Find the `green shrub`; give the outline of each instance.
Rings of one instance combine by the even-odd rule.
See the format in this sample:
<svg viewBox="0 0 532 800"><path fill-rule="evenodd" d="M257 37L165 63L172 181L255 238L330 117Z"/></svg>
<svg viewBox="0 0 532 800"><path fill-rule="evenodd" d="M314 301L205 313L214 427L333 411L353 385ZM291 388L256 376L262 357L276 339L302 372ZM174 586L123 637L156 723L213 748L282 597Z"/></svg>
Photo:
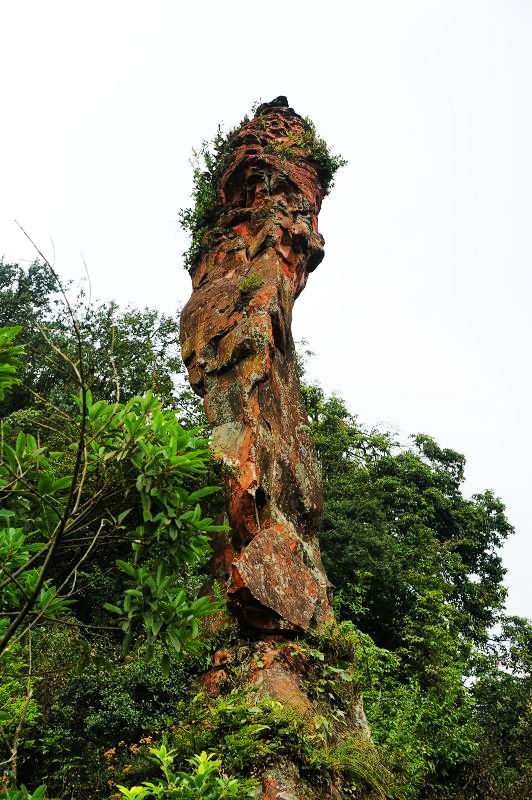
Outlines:
<svg viewBox="0 0 532 800"><path fill-rule="evenodd" d="M340 155L333 155L325 140L317 133L315 125L310 118L306 117L304 121L304 132L299 135L290 133L280 142L273 143L268 146L269 150L279 156L295 162L301 162L305 160L309 160L314 163L320 181L323 187L324 194L328 195L334 184L334 178L338 170L349 163Z"/></svg>
<svg viewBox="0 0 532 800"><path fill-rule="evenodd" d="M231 134L224 136L219 125L216 135L211 141L204 140L198 150L194 149L192 162L193 172L193 186L191 195L193 205L179 211L179 221L181 226L190 236L190 243L188 249L183 253L184 267L192 271L202 255L212 243L221 230L215 225L220 209L217 186L219 178L227 162L230 151L230 142Z"/></svg>
<svg viewBox="0 0 532 800"><path fill-rule="evenodd" d="M390 774L373 745L358 738L346 736L345 728L335 742L331 740L331 730L325 725L322 717L308 718L268 697L259 697L251 689L237 689L216 699L199 694L189 703L180 705L174 727L170 737L174 761L183 769L194 751L214 752L228 774L243 778L258 778L265 769L277 765L281 759L288 759L297 765L302 775L320 783L325 782L335 773L340 773L350 786L367 789L367 798L382 798L390 796L392 781Z"/></svg>
<svg viewBox="0 0 532 800"><path fill-rule="evenodd" d="M250 298L254 292L258 291L262 287L264 282L260 276L255 272L251 272L241 279L238 284L238 289L241 296L246 299Z"/></svg>
<svg viewBox="0 0 532 800"><path fill-rule="evenodd" d="M221 772L221 761L214 756L204 752L189 759L189 764L194 768L193 772L173 771L175 751L169 749L163 744L158 748L151 748L150 751L159 763L165 779L155 783L147 780L141 785L129 789L120 785L116 786L127 800L144 800L148 798L161 798L161 800L197 800L202 797L206 800L242 800L256 796L255 790L257 785L256 781L230 778Z"/></svg>
<svg viewBox="0 0 532 800"><path fill-rule="evenodd" d="M5 756L8 748L23 717L24 725L20 732L23 737L22 742L28 742L32 736L40 715L38 704L32 694L35 690L36 679L28 676L27 649L19 642L5 658L0 660L0 753Z"/></svg>

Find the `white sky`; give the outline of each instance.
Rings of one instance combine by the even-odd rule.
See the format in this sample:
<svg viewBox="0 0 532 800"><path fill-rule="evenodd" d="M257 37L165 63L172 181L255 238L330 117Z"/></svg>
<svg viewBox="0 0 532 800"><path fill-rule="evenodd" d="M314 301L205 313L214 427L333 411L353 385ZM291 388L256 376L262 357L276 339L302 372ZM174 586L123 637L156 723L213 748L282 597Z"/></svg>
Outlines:
<svg viewBox="0 0 532 800"><path fill-rule="evenodd" d="M508 573L510 612L532 616L530 561L532 448L530 359L532 331L530 319L532 235L532 3L528 0L338 0L258 3L212 0L195 3L165 0L3 1L0 5L0 255L23 264L35 255L12 220L18 219L66 277L81 278L83 251L97 297L172 310L189 298L189 279L179 261L187 241L177 225L178 208L188 204L191 147L213 134L219 121L233 127L256 100L285 94L298 112L313 117L321 134L349 160L322 212L319 225L326 239L326 257L295 306L295 337L306 337L316 354L310 370L327 391L338 391L366 424L383 422L405 434L421 431L468 456L468 492L493 488L505 501L517 534L503 551Z"/></svg>

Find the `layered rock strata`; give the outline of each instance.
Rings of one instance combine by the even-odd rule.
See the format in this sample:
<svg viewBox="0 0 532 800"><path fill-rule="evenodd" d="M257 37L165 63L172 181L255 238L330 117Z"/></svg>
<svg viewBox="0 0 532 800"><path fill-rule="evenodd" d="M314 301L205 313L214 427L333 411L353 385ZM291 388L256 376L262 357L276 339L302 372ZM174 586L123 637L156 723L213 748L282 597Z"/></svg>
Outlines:
<svg viewBox="0 0 532 800"><path fill-rule="evenodd" d="M317 219L324 193L319 164L313 157L308 125L288 104L285 97L259 107L254 118L241 126L231 137L217 181L217 217L203 243L203 251L192 271L193 293L181 316L182 353L194 391L203 397L217 458L222 459L229 488L229 520L232 532L231 545L220 550L218 564L225 573L229 606L243 623L265 633L297 634L332 617L328 584L320 556L316 530L322 510L322 493L316 457L300 392L296 355L291 330L292 307L311 273L322 261L324 240L318 231Z"/></svg>

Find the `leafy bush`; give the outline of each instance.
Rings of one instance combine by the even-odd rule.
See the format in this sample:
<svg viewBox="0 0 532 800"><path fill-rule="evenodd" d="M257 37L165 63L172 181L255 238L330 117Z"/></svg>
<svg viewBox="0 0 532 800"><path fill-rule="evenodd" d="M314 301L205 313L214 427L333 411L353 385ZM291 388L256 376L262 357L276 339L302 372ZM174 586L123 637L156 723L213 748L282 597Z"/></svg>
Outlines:
<svg viewBox="0 0 532 800"><path fill-rule="evenodd" d="M177 659L172 657L170 675L164 676L161 664L163 652L158 645L152 660L147 664L141 651L122 658L115 642L105 636L93 637L88 642L76 627L48 626L36 630L33 636L34 671L47 677L35 686L34 698L39 710L39 726L28 729L33 741L25 741L19 768L19 778L27 784L46 783L54 797L83 797L89 786L93 797L107 797L108 780L115 778L131 762L127 759L137 748L135 744L148 737L151 742L165 733L173 723L179 708L188 699L190 674L197 669L197 658ZM151 778L154 769L144 755L135 772ZM117 763L113 762L114 770L109 771L109 753L116 750Z"/></svg>
<svg viewBox="0 0 532 800"><path fill-rule="evenodd" d="M16 611L19 626L27 615L38 614L51 619L63 612L72 602L64 592L66 580L57 588L44 573L55 553L81 532L93 538L88 551L79 557L76 567L84 562L97 543L119 538L130 543L131 559L116 561L128 584L122 605L106 604L107 610L119 616L124 636L124 651L128 652L133 636L144 636L149 658L156 640L163 642L169 653L192 647L198 632L198 619L217 609L206 597L188 602L180 578L184 565L204 562L209 552L209 532L226 529L212 524L212 518L203 517L198 500L218 490L210 486L188 491L186 482L206 471L210 455L207 442L182 428L171 411L164 411L150 392L144 398L136 397L124 405L93 402L89 389L81 391L80 439L71 445L77 449L77 466L72 475L58 477L59 453L51 460L32 435L20 433L14 448L4 443L0 475L0 491L4 506L5 531L2 541L2 574L16 577L16 583L7 576L0 584L0 627L1 645L4 650L17 629L8 612ZM103 514L95 531L85 521L98 513L100 500L113 497L115 505L112 513ZM140 500L141 519L131 528L124 520ZM35 554L45 558L42 566L32 566Z"/></svg>
<svg viewBox="0 0 532 800"><path fill-rule="evenodd" d="M221 771L221 761L204 752L189 759L190 765L195 768L193 773L173 772L174 751L169 751L164 744L157 748L151 748L150 751L158 761L165 779L157 783L146 781L142 785L129 789L121 785L117 787L123 796L129 800L144 800L148 798L160 798L166 800L197 800L201 798L208 800L242 800L256 796L256 782L251 780L241 780L225 776Z"/></svg>
<svg viewBox="0 0 532 800"><path fill-rule="evenodd" d="M20 383L20 378L16 376L17 370L22 364L20 357L21 357L25 349L20 345L14 345L12 342L21 329L18 325L13 327L8 327L0 328L0 402L4 399L6 391L12 387Z"/></svg>
<svg viewBox="0 0 532 800"><path fill-rule="evenodd" d="M224 136L219 125L217 132L212 141L204 140L200 148L192 151L193 185L191 196L194 205L179 211L179 220L182 228L190 234L190 244L188 249L183 255L184 265L188 270L193 270L202 254L210 245L218 233L216 222L220 206L217 186L219 178L227 162L228 155L230 151L230 135Z"/></svg>
<svg viewBox="0 0 532 800"><path fill-rule="evenodd" d="M191 702L179 707L170 739L174 760L183 768L194 751L215 752L228 773L238 777L259 777L264 769L275 765L285 757L298 766L302 775L321 782L331 778L338 771L350 785L367 790L369 797L382 798L391 796L392 777L371 743L362 741L359 736L346 736L345 727L337 741L331 741L329 733L323 726L323 719L303 717L294 710L268 697L260 697L251 690L245 688L234 690L216 699L199 694Z"/></svg>
<svg viewBox="0 0 532 800"><path fill-rule="evenodd" d="M76 629L79 622L69 613L80 566L88 563L96 547L129 545L131 554L115 562L126 583L122 604L105 603L106 610L119 617L121 627L105 625L110 634L122 629L124 654L141 645L146 663L158 658L159 668L167 678L173 661L196 649L200 619L220 609L220 604L205 597L189 600L183 585L183 572L204 562L210 552L209 534L227 528L211 524L213 519L202 515L199 500L217 491L214 487L195 488L197 477L206 474L211 454L206 440L182 428L171 411L164 411L155 396L133 397L125 404L94 401L84 379L81 340L76 326L79 360L75 363L66 352L63 356L79 386L79 416L73 419L64 408L53 407L49 417L64 449L49 453L32 433L19 432L12 445L2 438L0 453L0 521L4 527L0 542L0 663L9 679L5 685L8 694L2 719L4 740L12 734L9 784L16 782L22 725L32 725L38 711L32 698L33 684L32 661L28 655L25 697L18 699L20 681L14 677L15 653L29 651L30 631L36 625L56 621ZM107 725L112 717L116 728L141 726L141 718L135 715L127 692L121 697L114 687L88 724L94 731ZM76 738L69 725L42 736L42 752L52 754L59 748L70 753L61 771L76 769L79 756L73 756ZM0 354L4 357L0 378L7 389L14 385L19 351L9 345L18 329L0 331L6 343ZM12 718L15 708L21 709L16 724ZM106 704L107 718L100 714ZM26 739L26 751L32 743Z"/></svg>
<svg viewBox="0 0 532 800"><path fill-rule="evenodd" d="M323 187L324 194L328 195L334 184L334 177L340 168L346 166L348 162L340 155L333 155L325 140L318 134L314 123L309 117L305 117L304 124L304 130L302 134L289 134L280 142L276 142L267 146L269 150L283 158L297 162L309 160L315 165L319 179Z"/></svg>

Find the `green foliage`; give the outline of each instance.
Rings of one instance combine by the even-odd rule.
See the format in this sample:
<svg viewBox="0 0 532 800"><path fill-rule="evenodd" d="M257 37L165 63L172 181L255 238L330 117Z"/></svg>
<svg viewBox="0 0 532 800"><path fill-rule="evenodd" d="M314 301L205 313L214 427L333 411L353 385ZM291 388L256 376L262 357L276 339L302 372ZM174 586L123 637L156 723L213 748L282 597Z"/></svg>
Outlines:
<svg viewBox="0 0 532 800"><path fill-rule="evenodd" d="M401 778L404 795L409 798L418 797L421 791L433 782L433 775L445 776L457 765L473 758L478 748L479 729L474 716L472 699L462 683L460 669L447 673L445 684L435 688L425 689L415 677L406 682L396 679L394 672L388 672L364 692L365 708L375 741L383 749L395 774Z"/></svg>
<svg viewBox="0 0 532 800"><path fill-rule="evenodd" d="M309 159L315 166L325 195L329 194L334 184L334 178L338 170L347 165L348 161L340 155L334 155L324 139L318 134L314 123L309 117L305 117L304 124L304 132L300 135L288 134L283 141L269 146L271 151L284 158L298 162Z"/></svg>
<svg viewBox="0 0 532 800"><path fill-rule="evenodd" d="M49 730L71 728L71 734L79 739L77 747L82 748L84 741L107 746L118 740L134 741L146 731L162 731L175 710L176 704L186 698L186 682L190 666L173 656L170 674L165 674L163 667L164 649L156 645L153 658L147 663L143 649L122 659L111 641L90 646L77 632L74 640L74 633L54 628L40 632L38 658L40 668L50 676L49 681L37 687L36 694ZM77 708L85 708L84 719L72 725ZM61 671L62 665L69 665L66 673Z"/></svg>
<svg viewBox="0 0 532 800"><path fill-rule="evenodd" d="M40 709L34 696L37 680L32 675L27 662L27 648L20 644L8 656L0 661L0 752L4 760L4 766L11 768L16 765L18 747L30 747L33 743L40 719Z"/></svg>
<svg viewBox="0 0 532 800"><path fill-rule="evenodd" d="M487 800L526 800L532 795L532 756L530 744L532 740L532 626L529 620L517 617L509 617L503 621L487 655L479 656L475 671L476 679L471 688L476 722L480 728L479 745L474 758L460 766L453 776L453 788L458 798L481 797ZM441 797L447 799L447 795L442 792Z"/></svg>
<svg viewBox="0 0 532 800"><path fill-rule="evenodd" d="M6 390L21 382L15 373L22 363L20 359L24 351L23 346L12 344L14 338L21 330L20 326L8 327L0 328L0 401L4 400Z"/></svg>
<svg viewBox="0 0 532 800"><path fill-rule="evenodd" d="M394 791L390 778L390 774L380 758L377 750L372 743L364 740L359 736L348 736L344 740L334 747L324 747L313 750L310 755L310 766L319 771L325 771L332 775L337 774L342 776L344 783L344 796L372 797L376 800L385 800L394 796Z"/></svg>
<svg viewBox="0 0 532 800"><path fill-rule="evenodd" d="M530 789L523 746L530 734L527 719L531 693L523 665L520 676L509 674L507 657L512 650L523 654L524 629L509 629L502 612L505 594L499 548L512 531L501 502L491 491L465 498L462 493L465 458L454 450L442 448L427 435L414 436L409 447L400 446L391 433L364 429L336 396L327 398L318 386L304 386L304 394L324 478L325 511L320 543L328 575L336 586L335 606L339 617L353 626L339 634L346 622L316 645L325 653L334 647L347 659L350 641L355 679L363 691L364 705L374 739L399 780L405 797L435 800L490 798L524 798ZM492 646L492 626L498 622L507 632L509 645L506 657L480 655ZM468 685L463 679L474 676Z"/></svg>
<svg viewBox="0 0 532 800"><path fill-rule="evenodd" d="M196 800L201 797L207 800L223 800L227 798L242 799L255 797L256 781L240 780L223 775L221 771L221 761L204 752L189 759L189 763L194 769L193 773L173 772L173 766L175 751L169 750L164 744L157 748L151 748L150 751L160 764L165 780L158 783L147 781L141 785L130 789L117 785L122 795L130 800L143 800L147 798L159 798L181 800Z"/></svg>
<svg viewBox="0 0 532 800"><path fill-rule="evenodd" d="M175 720L176 729L171 741L182 765L197 750L214 751L218 753L226 769L231 773L240 772L258 774L259 765L267 762L279 746L279 735L273 741L271 736L272 724L286 733L287 720L280 721L277 706L270 701L259 701L244 690L234 690L228 694L214 700L202 694L198 694L188 703L178 708Z"/></svg>
<svg viewBox="0 0 532 800"><path fill-rule="evenodd" d="M358 606L352 620L380 645L395 650L418 636L420 649L427 636L426 624L429 618L447 628L450 635L481 643L487 639L489 629L503 606L505 591L502 581L504 573L498 549L513 529L506 519L502 502L489 491L465 499L461 492L465 458L454 451L440 448L429 436L415 436L410 447L400 448L390 434L363 429L338 398L326 398L318 387L306 387L305 396L324 478L325 510L321 538L325 564L330 578L341 590L339 610L349 615Z"/></svg>
<svg viewBox="0 0 532 800"><path fill-rule="evenodd" d="M185 369L180 356L178 314L166 315L152 309L119 308L113 301L105 303L90 303L82 289L67 285L67 289L72 296L71 305L82 341L85 380L95 399L110 402L119 399L124 402L151 389L160 399L164 407L183 409L189 419L199 421L198 403L184 379ZM18 410L41 407L41 420L44 424L52 406L74 411L72 395L77 395L79 387L72 370L60 353L66 354L76 364L78 360L77 343L69 313L60 294L57 282L45 264L36 261L26 270L15 264L1 263L0 268L0 325L23 326L16 340L27 348L28 358L18 369L21 385L16 386L1 403L0 410L6 416ZM42 412L43 402L49 403L46 412ZM35 427L29 427L28 432L35 433Z"/></svg>
<svg viewBox="0 0 532 800"><path fill-rule="evenodd" d="M333 155L325 140L317 133L315 125L309 117L305 117L305 121L306 125L303 137L303 147L307 150L312 161L316 163L318 167L318 175L324 187L325 195L329 194L334 184L334 178L338 170L347 165L348 161L340 155Z"/></svg>
<svg viewBox="0 0 532 800"><path fill-rule="evenodd" d="M52 797L84 797L89 786L93 797L107 798L107 782L127 766L138 748L135 744L149 735L159 737L173 725L177 707L188 699L190 677L197 669L197 660L189 657L179 660L172 656L170 675L164 676L162 667L163 647L156 646L153 659L147 664L142 648L124 659L109 632L99 631L87 638L90 631L83 632L72 626L49 625L36 630L33 636L34 670L46 678L37 682L34 695L40 711L37 727L29 730L34 743L24 745L24 759L19 769L21 779L28 785L47 783ZM110 772L105 754L114 749L118 760ZM150 776L154 773L145 757L137 772Z"/></svg>
<svg viewBox="0 0 532 800"><path fill-rule="evenodd" d="M58 313L63 314L59 309L63 302L58 297L58 287L55 279L51 272L38 262L33 263L26 271L17 264L6 264L2 258L0 262L0 327L8 327L14 323L18 325L28 324L30 320L34 319L39 308L43 319Z"/></svg>
<svg viewBox="0 0 532 800"><path fill-rule="evenodd" d="M151 393L131 399L126 404L93 402L91 391L82 383L78 399L79 413L77 420L58 410L63 426L63 450L48 454L32 434L19 433L12 446L2 439L0 455L0 495L4 533L0 540L0 633L4 672L13 671L16 644L36 622L60 619L76 626L75 620L64 618L71 603L72 578L98 545L118 540L130 546L130 558L117 560L117 566L124 574L125 588L122 605L105 604L108 611L119 616L124 637L123 652L144 642L143 655L148 662L154 659L156 645L165 649L159 664L167 677L173 659L195 648L200 619L220 608L207 598L187 599L182 577L182 569L203 563L210 551L208 535L225 527L212 525L212 519L203 515L198 501L217 490L212 487L196 488L190 484L207 471L210 454L207 441L181 427L172 411L165 411ZM2 721L4 740L15 726L11 760L15 764L22 722L31 725L36 712L28 686L16 726L10 718L17 703L17 680L5 682L8 700ZM70 562L61 583L53 578L56 565L62 567L63 552ZM74 366L75 375L82 381L82 373Z"/></svg>
<svg viewBox="0 0 532 800"><path fill-rule="evenodd" d="M230 144L231 134L225 137L219 125L216 135L211 141L204 140L198 150L194 149L192 162L193 172L192 206L181 210L179 214L179 219L181 226L190 236L190 244L188 250L183 254L184 266L190 270L194 269L201 255L212 244L218 233L216 223L220 209L220 203L218 195L218 181L227 163L228 156L230 152Z"/></svg>
<svg viewBox="0 0 532 800"><path fill-rule="evenodd" d="M100 480L106 467L106 456L121 461L127 456L136 473L135 485L142 507L142 522L130 533L132 557L130 561L117 560L117 566L127 577L128 585L122 606L106 605L107 610L120 616L125 634L124 649L128 651L131 639L143 629L149 658L156 641L161 641L169 651L180 653L183 648L189 648L198 634L198 620L218 608L206 596L189 603L184 589L180 587L180 571L185 564L203 563L210 551L208 533L225 530L224 526L213 525L211 518L203 517L198 500L216 491L215 487L203 487L190 492L184 486L185 479L204 473L210 456L207 442L182 428L171 411L162 411L159 403L149 394L144 398L135 398L123 407L109 406L101 402L89 408L89 418L94 425L93 430L105 431L106 452L102 452L101 442L95 438L91 449L95 459L93 470L98 469ZM115 525L121 526L128 509L115 517ZM170 669L167 657L162 668Z"/></svg>
<svg viewBox="0 0 532 800"><path fill-rule="evenodd" d="M248 298L255 292L261 288L263 284L262 278L256 273L252 271L240 280L238 284L238 288L239 292L243 297Z"/></svg>
<svg viewBox="0 0 532 800"><path fill-rule="evenodd" d="M47 787L43 784L32 792L31 792L23 785L18 788L9 788L1 793L2 798L5 800L46 800L46 791Z"/></svg>
<svg viewBox="0 0 532 800"><path fill-rule="evenodd" d="M43 567L31 562L32 554L48 555L62 535L60 546L83 532L96 544L117 536L130 543L131 559L117 561L117 565L127 578L123 605L107 604L107 610L118 615L125 635L124 649L127 653L133 636L145 638L148 658L157 639L171 652L191 646L198 633L198 619L216 610L206 597L189 602L179 579L184 565L202 563L209 553L208 533L223 529L202 515L199 500L217 490L211 486L189 491L186 482L205 473L210 456L207 442L182 428L171 411L164 411L150 392L144 398L134 397L126 405L93 402L90 391L83 392L80 400L81 416L73 430L83 432L83 470L77 479L71 475L57 477L62 454L55 453L53 462L32 435L19 434L14 448L4 443L0 474L5 532L1 545L0 602L4 616L0 618L0 633L7 643L11 612L25 607L24 599L35 595L26 613L54 618L72 602L65 595L64 584L57 588L48 580L42 581ZM101 517L95 530L87 521L99 508L100 498L114 499L114 510ZM129 526L126 521L134 507L138 508L136 525ZM72 495L78 499L71 508Z"/></svg>
<svg viewBox="0 0 532 800"><path fill-rule="evenodd" d="M408 650L392 652L376 646L371 637L357 629L349 620L337 625L324 626L311 635L312 647L302 645L314 663L307 676L308 692L317 698L332 698L338 720L338 708L343 716L353 704L353 695L341 691L342 684L353 685L361 689L372 736L382 758L395 777L398 785L395 790L401 797L416 798L432 782L434 774L446 775L457 766L474 758L478 749L479 727L475 718L473 698L461 679L464 662L447 663L445 668L441 667L428 685L423 673L405 678L404 654ZM428 653L425 666L430 671L435 659Z"/></svg>
<svg viewBox="0 0 532 800"><path fill-rule="evenodd" d="M56 588L50 580L44 580L43 567L35 559L43 556L52 544L62 522L62 514L70 494L71 477L58 478L43 450L39 447L34 436L19 433L14 448L3 441L0 453L0 502L2 506L1 517L3 529L0 541L0 631L1 651L5 650L10 638L11 618L28 605L28 612L44 614L51 618L66 610L70 602L66 597L59 597Z"/></svg>
<svg viewBox="0 0 532 800"><path fill-rule="evenodd" d="M353 788L366 789L366 797L383 798L391 796L391 776L371 743L362 741L360 736L347 736L343 727L341 737L335 742L323 726L323 718L317 717L314 721L267 697L260 697L248 689L235 689L216 699L199 694L189 704L179 706L171 739L174 758L178 765L184 766L194 750L214 752L229 774L242 778L259 777L264 769L274 767L285 758L297 764L302 774L318 782L326 781L335 772L339 771Z"/></svg>
<svg viewBox="0 0 532 800"><path fill-rule="evenodd" d="M326 665L340 675L342 680L348 680L355 684L357 688L364 689L377 685L385 674L397 670L399 661L397 655L383 648L378 647L370 636L362 632L350 620L344 620L339 623L333 623L321 626L306 638L314 646L310 649L304 645L311 656Z"/></svg>

